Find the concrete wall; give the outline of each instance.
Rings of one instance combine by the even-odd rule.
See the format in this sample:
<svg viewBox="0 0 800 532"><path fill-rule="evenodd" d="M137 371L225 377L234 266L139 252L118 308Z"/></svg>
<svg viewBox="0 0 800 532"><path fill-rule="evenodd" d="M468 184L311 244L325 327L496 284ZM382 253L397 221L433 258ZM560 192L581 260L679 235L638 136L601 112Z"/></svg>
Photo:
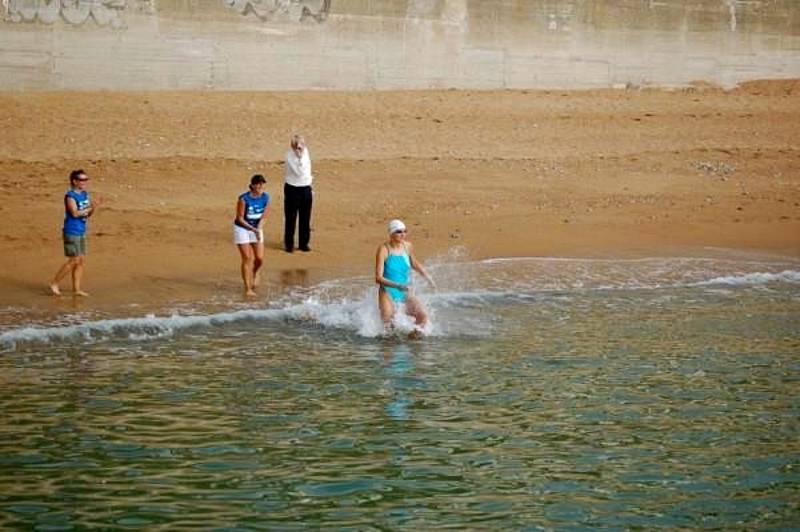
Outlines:
<svg viewBox="0 0 800 532"><path fill-rule="evenodd" d="M747 79L800 77L800 0L0 0L0 90L104 89L113 90L188 89L237 89L260 90L304 89L521 88L598 88L630 83L638 85L682 85L701 80L728 86Z"/></svg>

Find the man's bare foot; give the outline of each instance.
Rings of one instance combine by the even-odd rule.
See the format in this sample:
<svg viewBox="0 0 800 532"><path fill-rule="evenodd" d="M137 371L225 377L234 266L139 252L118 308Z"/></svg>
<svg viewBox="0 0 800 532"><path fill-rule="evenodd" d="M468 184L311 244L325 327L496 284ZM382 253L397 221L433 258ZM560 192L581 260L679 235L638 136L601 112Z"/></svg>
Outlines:
<svg viewBox="0 0 800 532"><path fill-rule="evenodd" d="M61 292L59 287L57 283L50 283L49 286L50 292L55 296L61 296Z"/></svg>
<svg viewBox="0 0 800 532"><path fill-rule="evenodd" d="M82 297L88 297L90 294L82 290L76 290L74 293L75 296Z"/></svg>
<svg viewBox="0 0 800 532"><path fill-rule="evenodd" d="M255 291L251 289L252 290L246 290L244 295L246 296L244 297L253 297L257 296L256 292Z"/></svg>

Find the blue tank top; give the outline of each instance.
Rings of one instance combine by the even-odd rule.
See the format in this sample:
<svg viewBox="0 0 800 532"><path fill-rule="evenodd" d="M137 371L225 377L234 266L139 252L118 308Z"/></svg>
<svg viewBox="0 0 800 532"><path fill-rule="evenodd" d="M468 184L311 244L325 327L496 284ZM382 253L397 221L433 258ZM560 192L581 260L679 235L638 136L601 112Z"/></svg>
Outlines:
<svg viewBox="0 0 800 532"><path fill-rule="evenodd" d="M387 245L389 253L384 262L383 273L383 277L398 284L408 285L410 281L411 264L409 256L404 247L403 253L397 254L392 254ZM400 290L393 287L384 286L383 287L394 301L399 302L405 301L407 297L407 291Z"/></svg>
<svg viewBox="0 0 800 532"><path fill-rule="evenodd" d="M245 204L244 218L248 223L254 227L259 228L261 220L266 209L269 204L269 194L265 192L261 194L258 198L253 198L249 192L246 192L238 197L243 200ZM234 220L235 225L245 228L244 226L237 221L239 220Z"/></svg>
<svg viewBox="0 0 800 532"><path fill-rule="evenodd" d="M91 204L88 192L84 191L78 192L74 190L69 190L65 195L64 199L65 205L65 217L63 227L63 233L72 236L82 236L86 234L87 220L87 216L72 216L66 205L68 198L72 198L75 202L79 211L88 208Z"/></svg>

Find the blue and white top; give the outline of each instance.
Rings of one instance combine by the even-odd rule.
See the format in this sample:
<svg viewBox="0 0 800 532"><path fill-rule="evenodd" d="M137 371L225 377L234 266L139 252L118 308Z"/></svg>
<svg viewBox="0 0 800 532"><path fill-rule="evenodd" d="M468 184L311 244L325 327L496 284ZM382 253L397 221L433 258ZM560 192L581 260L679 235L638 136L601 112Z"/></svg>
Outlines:
<svg viewBox="0 0 800 532"><path fill-rule="evenodd" d="M68 198L72 198L76 203L79 211L86 209L91 205L89 194L87 191L77 191L70 189L65 195L64 199L65 205L65 217L63 227L63 234L73 236L83 236L86 234L87 222L87 216L73 216L68 208L66 207Z"/></svg>
<svg viewBox="0 0 800 532"><path fill-rule="evenodd" d="M259 226L265 211L269 204L270 198L268 193L264 192L259 197L254 198L249 191L240 195L239 199L243 200L245 204L244 218L250 225L256 228L260 228ZM241 227L246 228L236 220L234 220L234 224Z"/></svg>

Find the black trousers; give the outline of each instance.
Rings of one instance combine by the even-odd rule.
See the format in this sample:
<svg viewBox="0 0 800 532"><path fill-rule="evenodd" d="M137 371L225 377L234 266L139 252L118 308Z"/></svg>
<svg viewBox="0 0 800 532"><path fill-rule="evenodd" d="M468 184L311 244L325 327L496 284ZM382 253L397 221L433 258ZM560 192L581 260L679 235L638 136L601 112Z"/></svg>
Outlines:
<svg viewBox="0 0 800 532"><path fill-rule="evenodd" d="M294 237L296 223L298 226L298 247L302 249L309 247L310 235L310 222L313 198L312 190L312 186L306 186L296 187L285 183L284 188L284 207L285 221L284 242L286 250L291 251L294 247Z"/></svg>

